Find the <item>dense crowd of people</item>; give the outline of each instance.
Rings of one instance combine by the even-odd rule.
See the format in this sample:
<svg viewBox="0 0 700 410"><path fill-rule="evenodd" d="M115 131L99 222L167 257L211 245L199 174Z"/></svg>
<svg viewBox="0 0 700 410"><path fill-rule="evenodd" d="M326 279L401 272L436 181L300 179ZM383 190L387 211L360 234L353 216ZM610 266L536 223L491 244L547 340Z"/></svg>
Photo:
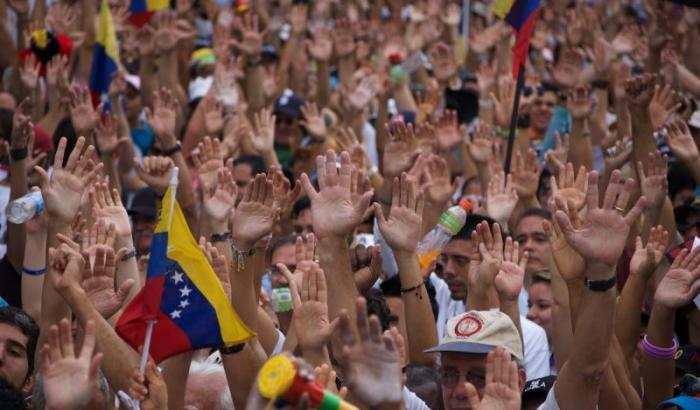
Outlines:
<svg viewBox="0 0 700 410"><path fill-rule="evenodd" d="M700 250L696 245L700 221L700 8L662 0L542 0L530 44L516 117L512 27L495 16L492 1L179 0L137 22L128 0L107 0L117 43L105 43L100 4L95 0L1 0L0 194L0 409L202 409L332 408L307 392L296 400L270 396L261 371L268 360L283 355L305 377L348 408L462 410L700 408ZM221 285L215 285L252 337L240 344L193 349L141 366L142 348L126 341L117 323L160 265L151 253L167 193L173 191L190 231ZM452 216L442 214L465 198L469 212L464 226L445 243L422 239ZM201 335L217 331L188 313L190 288L185 283L177 310L162 310L175 323ZM90 88L105 52L119 61L103 95ZM28 205L26 219L8 204L22 197ZM506 158L512 116L516 122L512 158ZM155 337L151 350L172 342Z"/></svg>

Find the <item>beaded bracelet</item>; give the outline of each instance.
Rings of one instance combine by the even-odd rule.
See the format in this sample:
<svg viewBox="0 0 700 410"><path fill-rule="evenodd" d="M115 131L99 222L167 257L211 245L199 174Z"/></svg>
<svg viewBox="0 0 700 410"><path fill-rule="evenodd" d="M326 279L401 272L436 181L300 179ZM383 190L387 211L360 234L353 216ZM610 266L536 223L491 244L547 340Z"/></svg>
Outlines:
<svg viewBox="0 0 700 410"><path fill-rule="evenodd" d="M661 347L653 345L648 339L648 335L645 335L642 342L642 347L644 351L649 357L660 360L669 360L674 359L675 355L678 348L678 343L674 338L672 347Z"/></svg>

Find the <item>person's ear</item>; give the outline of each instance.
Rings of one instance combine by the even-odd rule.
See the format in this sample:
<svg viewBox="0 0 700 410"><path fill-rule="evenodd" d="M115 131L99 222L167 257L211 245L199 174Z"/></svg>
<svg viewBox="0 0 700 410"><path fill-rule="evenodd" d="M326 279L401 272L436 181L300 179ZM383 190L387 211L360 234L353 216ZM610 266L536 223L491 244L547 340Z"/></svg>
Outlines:
<svg viewBox="0 0 700 410"><path fill-rule="evenodd" d="M23 396L26 397L30 396L32 394L34 385L35 383L35 372L32 372L26 379L21 389Z"/></svg>
<svg viewBox="0 0 700 410"><path fill-rule="evenodd" d="M524 368L520 368L519 370L518 368L518 383L521 393L523 389L527 380L526 371Z"/></svg>

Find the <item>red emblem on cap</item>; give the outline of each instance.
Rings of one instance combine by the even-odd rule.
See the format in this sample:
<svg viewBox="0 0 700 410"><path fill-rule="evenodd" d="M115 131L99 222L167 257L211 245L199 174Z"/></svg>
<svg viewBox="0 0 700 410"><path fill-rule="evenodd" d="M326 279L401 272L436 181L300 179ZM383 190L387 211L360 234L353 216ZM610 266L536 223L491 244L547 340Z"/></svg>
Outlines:
<svg viewBox="0 0 700 410"><path fill-rule="evenodd" d="M482 329L482 325L481 321L477 318L473 316L464 316L455 326L454 331L457 336L468 337L477 333Z"/></svg>

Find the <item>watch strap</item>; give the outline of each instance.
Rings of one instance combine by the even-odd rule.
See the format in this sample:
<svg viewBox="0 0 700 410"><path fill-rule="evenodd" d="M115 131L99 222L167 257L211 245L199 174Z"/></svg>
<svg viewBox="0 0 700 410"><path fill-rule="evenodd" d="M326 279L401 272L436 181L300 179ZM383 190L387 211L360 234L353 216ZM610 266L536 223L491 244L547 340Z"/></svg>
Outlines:
<svg viewBox="0 0 700 410"><path fill-rule="evenodd" d="M614 287L617 283L617 276L615 273L610 279L593 281L586 278L584 278L584 283L586 287L590 290L594 292L605 292Z"/></svg>

